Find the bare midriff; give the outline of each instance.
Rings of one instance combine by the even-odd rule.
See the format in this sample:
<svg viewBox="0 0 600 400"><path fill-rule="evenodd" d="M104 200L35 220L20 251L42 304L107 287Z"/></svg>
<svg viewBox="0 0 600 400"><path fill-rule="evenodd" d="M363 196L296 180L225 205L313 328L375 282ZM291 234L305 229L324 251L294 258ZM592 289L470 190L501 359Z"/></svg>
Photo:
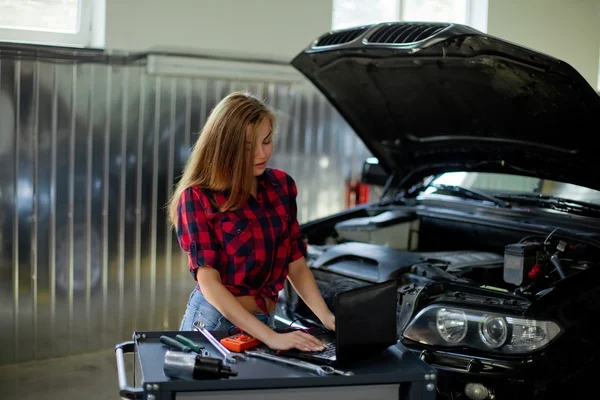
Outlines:
<svg viewBox="0 0 600 400"><path fill-rule="evenodd" d="M235 296L238 301L246 310L250 312L263 313L263 312L258 305L255 296L249 295L242 296ZM268 312L270 313L274 311L276 307L276 303L269 298L263 297L265 301L267 308Z"/></svg>

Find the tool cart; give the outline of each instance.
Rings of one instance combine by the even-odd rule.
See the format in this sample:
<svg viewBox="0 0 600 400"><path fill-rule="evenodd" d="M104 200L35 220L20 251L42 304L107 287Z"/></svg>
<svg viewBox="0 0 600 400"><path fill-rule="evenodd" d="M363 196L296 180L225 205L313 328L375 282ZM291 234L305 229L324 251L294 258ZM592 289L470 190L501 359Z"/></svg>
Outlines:
<svg viewBox="0 0 600 400"><path fill-rule="evenodd" d="M380 354L358 363L341 367L323 366L275 356L264 346L238 353L229 351L220 344L220 339L228 336L227 332L166 331L162 332L135 332L132 340L119 344L115 347L120 397L128 399L161 400L172 399L266 399L304 400L308 398L319 398L352 400L356 399L433 400L436 396L436 371L400 344L391 346ZM124 358L125 354L133 354L133 385L129 385Z"/></svg>

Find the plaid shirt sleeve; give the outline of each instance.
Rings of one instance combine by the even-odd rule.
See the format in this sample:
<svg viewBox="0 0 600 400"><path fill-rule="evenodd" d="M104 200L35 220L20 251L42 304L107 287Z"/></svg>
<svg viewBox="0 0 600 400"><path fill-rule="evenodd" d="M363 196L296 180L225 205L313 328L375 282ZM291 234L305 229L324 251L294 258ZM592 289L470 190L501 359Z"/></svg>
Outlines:
<svg viewBox="0 0 600 400"><path fill-rule="evenodd" d="M297 204L296 199L298 194L296 185L293 179L288 174L288 192L290 199L290 204L289 209L292 223L291 228L291 258L290 262L296 261L302 257L306 257L307 251L307 246L301 235L301 232L297 218Z"/></svg>
<svg viewBox="0 0 600 400"><path fill-rule="evenodd" d="M199 267L212 267L218 269L218 252L217 243L214 230L210 221L206 218L205 206L208 206L207 199L203 193L198 188L188 188L182 194L178 204L178 213L177 236L180 245L183 250L188 253L190 273L196 281L196 272Z"/></svg>

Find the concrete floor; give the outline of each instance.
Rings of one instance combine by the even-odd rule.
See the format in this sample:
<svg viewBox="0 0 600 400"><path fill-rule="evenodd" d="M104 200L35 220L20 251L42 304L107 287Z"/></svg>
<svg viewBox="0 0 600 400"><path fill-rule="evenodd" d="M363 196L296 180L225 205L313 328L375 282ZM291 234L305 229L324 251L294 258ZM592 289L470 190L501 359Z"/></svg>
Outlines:
<svg viewBox="0 0 600 400"><path fill-rule="evenodd" d="M111 348L97 353L43 361L0 367L0 399L6 400L21 399L69 400L74 399L96 400L119 399L119 392L115 353ZM133 369L133 356L125 357L127 365L128 379Z"/></svg>
<svg viewBox="0 0 600 400"><path fill-rule="evenodd" d="M9 322L0 329L0 400L26 399L63 400L79 399L90 400L120 399L114 345L130 340L134 331L155 331L177 329L180 319L193 284L188 279L180 282L174 280L171 291L164 291L164 283L153 292L153 300L148 299L149 288L142 292L139 302L135 300L136 291L128 281L123 289L124 297L119 295L118 287L110 287L106 297L99 295L95 296L89 310L85 310L84 302L74 302L71 322L68 317L68 307L57 301L56 316L52 321L47 305L40 301L37 330L32 330L32 323L30 296L23 296L20 305L18 340L15 339L12 308L0 307L0 319ZM133 378L133 354L125 354L128 378ZM10 289L0 290L0 304L11 304ZM144 281L140 285L147 288L148 284Z"/></svg>
<svg viewBox="0 0 600 400"><path fill-rule="evenodd" d="M119 297L111 294L109 298L108 309L113 311L108 316L111 323L103 324L101 318L94 319L89 322L90 326L86 327L83 318L79 318L70 333L66 328L68 321L56 320L56 335L49 335L41 328L36 336L25 325L19 335L20 340L16 341L11 337L12 327L0 330L0 400L26 399L65 400L77 399L92 400L120 399L114 345L131 339L132 332L176 330L192 286L186 281L174 284L169 297L157 290L155 299L156 309L148 305L148 301L136 308L134 301L126 301L124 309L120 309ZM128 384L133 386L133 354L125 354ZM31 347L36 347L38 361L19 361L23 357L32 358ZM49 322L42 320L39 325L46 328ZM0 317L3 312L10 313L10 309L0 309ZM152 315L165 318L154 318L157 322L152 322ZM75 310L74 315L81 316L82 312ZM119 315L127 323L119 322ZM95 315L102 316L101 308ZM5 315L6 320L10 321L11 315ZM49 318L41 312L41 318ZM60 354L55 358L50 358L54 354ZM67 356L69 348L73 352ZM134 291L126 290L129 295ZM139 381L134 386L139 387Z"/></svg>
<svg viewBox="0 0 600 400"><path fill-rule="evenodd" d="M0 307L0 318L4 323L0 332L0 400L27 399L67 400L76 399L93 400L120 399L114 345L130 340L134 331L157 331L177 329L189 295L195 285L185 270L168 282L157 277L154 289L147 278L141 281L138 290L131 280L125 282L122 287L110 281L107 293L95 292L88 310L81 299L74 300L71 313L65 300L57 299L56 309L53 317L48 304L48 296L39 293L37 320L32 313L32 295L22 292L19 300L18 331L15 327L12 292L9 281L0 281L0 304L9 306ZM133 354L125 354L128 378L133 377Z"/></svg>

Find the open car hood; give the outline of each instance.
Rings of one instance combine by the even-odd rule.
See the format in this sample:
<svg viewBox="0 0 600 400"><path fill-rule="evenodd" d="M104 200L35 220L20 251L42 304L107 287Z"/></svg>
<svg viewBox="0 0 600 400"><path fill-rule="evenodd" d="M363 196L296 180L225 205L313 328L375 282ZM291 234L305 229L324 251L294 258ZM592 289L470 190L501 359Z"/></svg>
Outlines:
<svg viewBox="0 0 600 400"><path fill-rule="evenodd" d="M562 61L461 25L450 24L398 22L372 25L325 33L292 60L292 64L320 89L362 139L387 173L395 172L407 185L426 175L456 170L515 173L560 181L600 189L600 145L595 143L598 135L597 119L600 115L600 96L573 67Z"/></svg>

